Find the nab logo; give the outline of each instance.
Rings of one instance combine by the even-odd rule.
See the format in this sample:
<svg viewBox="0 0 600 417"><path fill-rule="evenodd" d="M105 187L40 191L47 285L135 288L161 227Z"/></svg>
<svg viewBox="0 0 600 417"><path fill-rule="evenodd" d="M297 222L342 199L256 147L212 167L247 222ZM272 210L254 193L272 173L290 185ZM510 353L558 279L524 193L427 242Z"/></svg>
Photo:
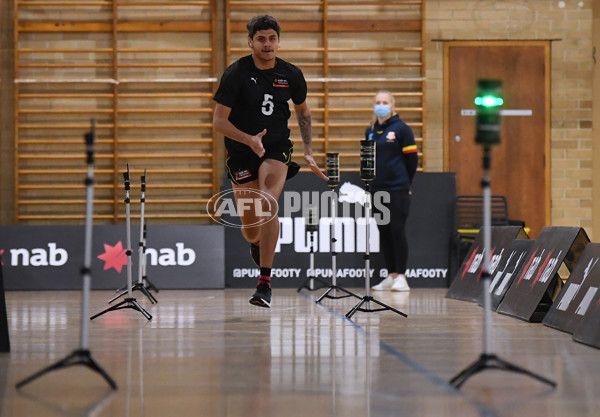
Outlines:
<svg viewBox="0 0 600 417"><path fill-rule="evenodd" d="M150 266L190 266L196 261L196 254L193 249L185 247L184 243L178 242L175 249L169 248L163 248L159 249L149 248L146 249L146 258ZM113 268L120 274L123 267L128 262L126 250L123 247L122 241L119 241L113 246L104 243L104 253L97 257L104 261L104 271Z"/></svg>
<svg viewBox="0 0 600 417"><path fill-rule="evenodd" d="M185 248L184 242L175 243L176 249L168 248L162 248L158 250L153 248L146 248L146 256L149 261L149 264L153 266L190 266L196 261L196 254L194 250L190 248Z"/></svg>
<svg viewBox="0 0 600 417"><path fill-rule="evenodd" d="M58 248L56 243L49 242L48 245L48 249L42 248L34 248L30 250L24 248L10 249L10 266L32 266L36 267L45 266L63 266L68 260L68 254L66 250L62 248ZM5 252L3 249L1 253Z"/></svg>
<svg viewBox="0 0 600 417"><path fill-rule="evenodd" d="M113 246L104 243L104 253L97 257L105 262L103 270L107 270L113 267L119 274L122 270L123 266L127 264L127 257L126 250L124 249L121 240Z"/></svg>

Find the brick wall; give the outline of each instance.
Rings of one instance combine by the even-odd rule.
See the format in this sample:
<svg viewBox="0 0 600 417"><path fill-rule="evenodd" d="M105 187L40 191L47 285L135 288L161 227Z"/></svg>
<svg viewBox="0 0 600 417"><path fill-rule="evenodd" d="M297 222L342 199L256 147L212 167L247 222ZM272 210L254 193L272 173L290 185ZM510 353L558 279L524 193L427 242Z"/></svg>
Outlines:
<svg viewBox="0 0 600 417"><path fill-rule="evenodd" d="M592 166L593 162L592 113L593 46L592 41L592 0L566 0L561 8L558 0L508 0L504 1L486 0L426 0L426 34L427 120L426 165L429 171L443 171L443 42L435 40L541 40L554 39L551 44L551 134L551 221L553 226L583 226L591 236L592 231Z"/></svg>

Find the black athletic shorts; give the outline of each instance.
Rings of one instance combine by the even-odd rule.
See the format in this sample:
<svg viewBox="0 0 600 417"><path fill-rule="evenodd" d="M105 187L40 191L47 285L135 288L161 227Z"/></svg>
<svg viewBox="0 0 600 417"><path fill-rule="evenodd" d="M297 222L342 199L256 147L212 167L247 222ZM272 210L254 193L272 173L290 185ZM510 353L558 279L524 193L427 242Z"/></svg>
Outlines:
<svg viewBox="0 0 600 417"><path fill-rule="evenodd" d="M265 159L273 159L282 162L289 166L288 171L287 180L298 172L299 166L295 163L291 161L293 150L293 141L289 140L266 147L264 156L261 158L248 147L248 150L240 151L236 149L228 150L228 156L226 162L226 166L228 177L236 184L242 184L256 180L258 177L258 171L260 166Z"/></svg>

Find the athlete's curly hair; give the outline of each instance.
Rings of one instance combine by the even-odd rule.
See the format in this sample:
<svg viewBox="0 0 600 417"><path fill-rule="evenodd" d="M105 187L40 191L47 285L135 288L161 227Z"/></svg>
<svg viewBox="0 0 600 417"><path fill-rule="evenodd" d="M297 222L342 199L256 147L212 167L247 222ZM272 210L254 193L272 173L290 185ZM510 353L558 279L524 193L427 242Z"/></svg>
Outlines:
<svg viewBox="0 0 600 417"><path fill-rule="evenodd" d="M272 29L276 31L279 38L280 35L280 26L276 19L269 15L259 15L261 16L256 16L247 24L248 34L249 38L253 38L257 31Z"/></svg>

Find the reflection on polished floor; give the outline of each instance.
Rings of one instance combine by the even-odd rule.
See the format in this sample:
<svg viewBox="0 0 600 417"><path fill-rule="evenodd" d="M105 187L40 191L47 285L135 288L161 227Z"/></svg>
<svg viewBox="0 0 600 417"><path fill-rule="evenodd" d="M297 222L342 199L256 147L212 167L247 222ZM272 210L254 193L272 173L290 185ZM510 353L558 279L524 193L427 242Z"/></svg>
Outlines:
<svg viewBox="0 0 600 417"><path fill-rule="evenodd" d="M16 391L15 383L59 360L78 348L80 295L77 291L10 292L6 294L12 352L0 355L0 417L105 416L186 416L243 417L393 416L460 417L475 416L600 416L600 351L573 341L571 336L538 323L534 324L493 313L493 350L499 357L557 382L555 390L527 376L490 369L471 377L459 391L449 386L448 380L479 357L482 349L482 310L477 304L444 298L446 289L415 289L408 293L376 293L378 299L408 314L408 319L388 311L371 313L357 312L349 321L344 316L358 301L354 299L325 300L320 307L312 301L321 294L275 288L272 309L261 309L247 303L251 290L228 290L160 291L156 306L136 297L154 318L150 322L134 309L112 311L89 323L89 346L94 358L118 384L118 390L112 392L104 379L84 366L75 366L48 373ZM114 292L93 291L90 314L103 311Z"/></svg>

